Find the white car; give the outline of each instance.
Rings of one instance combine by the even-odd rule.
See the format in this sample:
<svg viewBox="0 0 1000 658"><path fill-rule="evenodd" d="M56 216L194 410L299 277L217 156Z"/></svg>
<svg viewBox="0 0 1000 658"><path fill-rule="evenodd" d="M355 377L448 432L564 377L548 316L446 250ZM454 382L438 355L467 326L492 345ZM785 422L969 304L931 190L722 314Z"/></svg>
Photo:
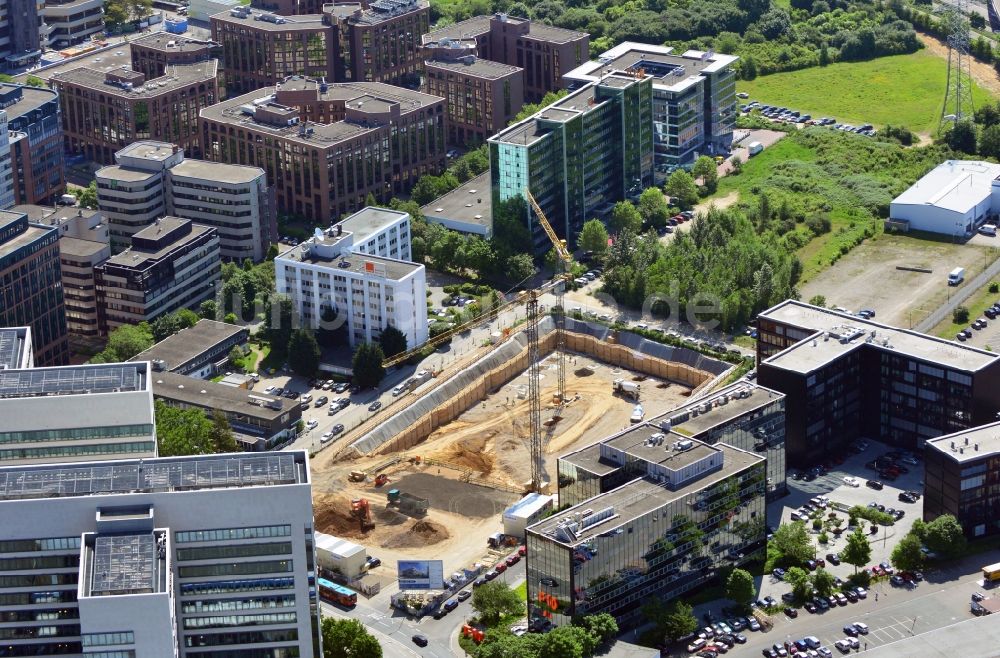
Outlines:
<svg viewBox="0 0 1000 658"><path fill-rule="evenodd" d="M859 634L863 635L867 635L869 632L869 628L867 624L862 622L855 622L853 625L856 630L857 630Z"/></svg>
<svg viewBox="0 0 1000 658"><path fill-rule="evenodd" d="M307 422L306 427L310 430L316 428L319 424L317 420L313 419L312 419Z"/></svg>
<svg viewBox="0 0 1000 658"><path fill-rule="evenodd" d="M858 587L854 590L857 595L859 599L866 599L867 597L867 590L862 587Z"/></svg>
<svg viewBox="0 0 1000 658"><path fill-rule="evenodd" d="M328 442L333 439L334 435L332 432L325 432L321 437L321 444L324 444Z"/></svg>
<svg viewBox="0 0 1000 658"><path fill-rule="evenodd" d="M265 393L270 394L274 393L274 392L277 388L276 386L272 385L267 387L264 390Z"/></svg>
<svg viewBox="0 0 1000 658"><path fill-rule="evenodd" d="M843 483L851 487L860 487L860 482L855 478L851 476L845 476L843 479Z"/></svg>
<svg viewBox="0 0 1000 658"><path fill-rule="evenodd" d="M855 637L846 637L845 640L848 643L851 650L855 650L859 648L860 644L859 640Z"/></svg>
<svg viewBox="0 0 1000 658"><path fill-rule="evenodd" d="M837 649L844 653L850 652L851 646L849 642L845 639L843 640L838 640L834 645Z"/></svg>

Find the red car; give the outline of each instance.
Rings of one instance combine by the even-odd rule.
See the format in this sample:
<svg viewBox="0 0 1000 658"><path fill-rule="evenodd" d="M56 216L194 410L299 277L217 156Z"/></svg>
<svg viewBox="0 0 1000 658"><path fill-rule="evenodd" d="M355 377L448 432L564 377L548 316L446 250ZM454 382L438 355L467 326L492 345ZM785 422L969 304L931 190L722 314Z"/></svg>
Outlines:
<svg viewBox="0 0 1000 658"><path fill-rule="evenodd" d="M876 565L870 568L873 575L878 576L884 575L883 571L879 565Z"/></svg>
<svg viewBox="0 0 1000 658"><path fill-rule="evenodd" d="M496 574L497 573L502 573L507 570L507 565L502 562L499 562L495 567Z"/></svg>
<svg viewBox="0 0 1000 658"><path fill-rule="evenodd" d="M507 566L512 566L520 561L520 555L514 554L508 557L505 562Z"/></svg>
<svg viewBox="0 0 1000 658"><path fill-rule="evenodd" d="M518 554L521 556L526 556L527 550L526 545L521 545L518 550Z"/></svg>

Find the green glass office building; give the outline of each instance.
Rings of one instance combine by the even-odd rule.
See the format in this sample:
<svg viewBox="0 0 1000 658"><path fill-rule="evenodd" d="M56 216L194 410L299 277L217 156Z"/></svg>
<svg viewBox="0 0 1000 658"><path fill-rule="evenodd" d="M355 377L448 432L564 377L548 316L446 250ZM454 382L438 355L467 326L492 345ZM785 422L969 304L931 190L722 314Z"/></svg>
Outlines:
<svg viewBox="0 0 1000 658"><path fill-rule="evenodd" d="M617 201L636 196L653 182L652 80L635 73L613 72L587 85L490 139L492 204L523 195L525 189L530 190L558 234L572 245L585 220L606 214ZM535 242L536 252L549 249L548 240L529 211L525 218Z"/></svg>

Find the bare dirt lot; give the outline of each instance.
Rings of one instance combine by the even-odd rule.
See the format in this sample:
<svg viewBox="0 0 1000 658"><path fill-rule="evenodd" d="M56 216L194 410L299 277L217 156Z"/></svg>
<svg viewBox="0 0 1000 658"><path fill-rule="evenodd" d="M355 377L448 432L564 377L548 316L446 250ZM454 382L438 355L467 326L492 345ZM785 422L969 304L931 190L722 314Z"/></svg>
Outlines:
<svg viewBox="0 0 1000 658"><path fill-rule="evenodd" d="M527 374L523 373L451 422L437 430L421 443L398 456L401 460L378 471L389 476L389 483L376 489L372 470L387 463L386 455L336 462L331 455L317 457L312 466L316 528L322 532L344 537L365 545L388 565L398 558L444 559L447 571L486 559L486 537L501 529L501 512L520 496L521 487L530 480ZM641 399L647 418L665 412L683 402L691 391L687 386L648 378L578 355L569 355L567 362L567 390L569 401L557 422L551 423L557 407L550 402L558 386L554 355L542 361L542 422L547 423L546 450L546 477L554 482L557 456L597 441L628 426L635 403L612 394L612 382L618 378L641 382ZM421 518L412 518L386 505L386 492L393 488L429 500L429 512ZM370 502L375 528L362 533L359 521L350 515L351 499L364 497ZM348 475L354 470L370 472L366 482L349 482Z"/></svg>
<svg viewBox="0 0 1000 658"><path fill-rule="evenodd" d="M858 246L825 272L805 285L800 292L802 299L807 300L816 295L825 296L827 307L840 306L854 312L862 308L875 309L878 321L904 328L914 325L947 300L950 290L946 283L947 273L955 267L965 267L967 281L981 271L993 258L989 249L975 244L955 244L902 235L881 235ZM931 269L931 273L900 270L899 266Z"/></svg>

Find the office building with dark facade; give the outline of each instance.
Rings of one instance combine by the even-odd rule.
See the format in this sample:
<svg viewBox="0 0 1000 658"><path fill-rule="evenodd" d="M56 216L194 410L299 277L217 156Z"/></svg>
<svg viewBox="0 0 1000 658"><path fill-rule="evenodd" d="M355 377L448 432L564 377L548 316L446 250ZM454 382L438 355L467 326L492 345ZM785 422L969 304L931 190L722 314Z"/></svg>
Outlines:
<svg viewBox="0 0 1000 658"><path fill-rule="evenodd" d="M448 139L449 145L462 146L485 143L488 138L504 129L524 104L523 70L518 67L479 58L474 53L474 48L469 42L447 41L426 43L423 51L427 58L424 63L425 72L424 91L446 99Z"/></svg>
<svg viewBox="0 0 1000 658"><path fill-rule="evenodd" d="M8 0L0 4L0 59L0 64L7 70L18 69L39 61L43 48L48 46L51 29L42 19L45 4L43 0Z"/></svg>
<svg viewBox="0 0 1000 658"><path fill-rule="evenodd" d="M676 54L671 47L629 42L624 42L605 52L595 61L586 62L564 76L570 89L596 80L606 72L617 70L640 71L653 78L653 123L655 142L655 162L658 178L665 179L667 174L678 167L690 167L699 154L728 154L731 150L737 112L734 65L739 57L714 52L691 50Z"/></svg>
<svg viewBox="0 0 1000 658"><path fill-rule="evenodd" d="M30 204L51 203L65 191L62 129L60 125L60 104L58 94L49 88L0 83L0 107L7 115L10 135L11 162L14 175L14 195L16 204Z"/></svg>
<svg viewBox="0 0 1000 658"><path fill-rule="evenodd" d="M204 301L214 296L215 286L221 281L221 264L218 233L215 229L174 217L165 217L133 235L131 248L113 256L95 268L99 323L103 334L121 325L152 321L161 316L185 308L196 308Z"/></svg>
<svg viewBox="0 0 1000 658"><path fill-rule="evenodd" d="M429 3L425 0L377 0L368 5L356 3L328 4L318 13L299 15L279 15L242 6L211 17L212 36L221 46L226 90L231 95L245 93L276 84L287 77L295 75L320 78L333 82L383 82L393 84L409 83L415 87L422 69L421 36L429 30Z"/></svg>
<svg viewBox="0 0 1000 658"><path fill-rule="evenodd" d="M572 505L526 529L529 619L546 618L556 625L567 625L577 616L606 612L614 615L623 626L642 622L641 607L652 597L668 600L702 586L717 576L720 568L740 565L759 554L765 546L765 504L766 470L764 457L722 443L711 445L665 433L655 424L642 424L599 443L594 469L603 468L603 478L624 481L620 486L578 501L569 499L560 474L560 505Z"/></svg>
<svg viewBox="0 0 1000 658"><path fill-rule="evenodd" d="M786 394L786 453L789 466L800 467L825 461L831 453L846 451L848 444L863 435L904 449L921 450L929 439L975 427L994 420L1000 408L1000 356L991 352L789 299L757 315L758 383Z"/></svg>
<svg viewBox="0 0 1000 658"><path fill-rule="evenodd" d="M653 182L652 79L636 74L615 72L587 85L489 139L492 206L530 191L559 235L573 246L585 220L608 213L616 202L638 195ZM536 252L542 253L552 247L531 212L526 212L525 221L533 235Z"/></svg>
<svg viewBox="0 0 1000 658"><path fill-rule="evenodd" d="M207 160L261 167L274 185L277 208L325 223L363 208L369 192L381 201L409 192L422 174L438 174L445 165L445 132L444 99L381 83L333 83L292 77L277 85L225 101L202 111L200 121Z"/></svg>
<svg viewBox="0 0 1000 658"><path fill-rule="evenodd" d="M50 79L50 85L60 93L65 146L68 152L83 155L89 160L105 164L114 164L114 153L136 141L153 140L177 144L193 157L199 154L198 112L218 102L217 60L209 60L196 63L170 65L161 77L150 79L143 73L126 68L107 71L88 68L79 68L57 74Z"/></svg>
<svg viewBox="0 0 1000 658"><path fill-rule="evenodd" d="M924 520L928 522L944 514L956 516L969 539L1000 534L1000 423L995 422L926 441L924 453L924 496L923 500Z"/></svg>
<svg viewBox="0 0 1000 658"><path fill-rule="evenodd" d="M59 231L57 227L30 223L26 214L0 210L0 327L27 326L31 328L35 365L42 366L66 365L69 357L66 317L61 272L59 244Z"/></svg>
<svg viewBox="0 0 1000 658"><path fill-rule="evenodd" d="M581 32L559 28L499 13L492 16L481 15L429 32L424 38L424 43L439 43L446 40L470 44L479 58L518 67L523 70L523 86L525 98L530 101L540 100L545 94L566 87L563 75L589 59L589 35Z"/></svg>
<svg viewBox="0 0 1000 658"><path fill-rule="evenodd" d="M146 34L129 41L132 70L142 73L149 79L159 78L165 74L168 66L179 64L192 64L220 58L221 54L220 45L209 40L202 40L158 31Z"/></svg>

